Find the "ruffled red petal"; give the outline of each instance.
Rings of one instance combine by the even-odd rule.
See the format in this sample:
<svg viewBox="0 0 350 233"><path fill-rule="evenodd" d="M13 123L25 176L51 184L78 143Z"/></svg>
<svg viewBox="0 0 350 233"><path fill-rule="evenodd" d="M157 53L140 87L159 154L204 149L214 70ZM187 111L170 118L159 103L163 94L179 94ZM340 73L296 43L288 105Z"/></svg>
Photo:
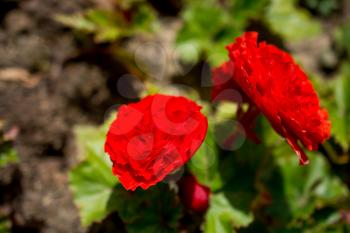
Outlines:
<svg viewBox="0 0 350 233"><path fill-rule="evenodd" d="M232 73L231 88L237 88L247 97L249 104L256 106L265 116L270 122L274 129L287 140L288 144L295 150L300 159L300 164L306 164L308 161L307 157L298 144L299 141L309 150L317 150L318 146L330 137L330 131L331 125L328 119L327 111L321 108L319 102L317 95L306 75L294 61L290 55L274 46L263 42L257 43L258 33L254 32L247 32L233 43L227 46L232 72L228 71L227 63L220 67L220 71L214 69L213 76L214 83L218 83L223 73ZM219 92L215 89L222 89L222 85L214 87L214 93ZM243 125L249 125L247 121Z"/></svg>
<svg viewBox="0 0 350 233"><path fill-rule="evenodd" d="M202 143L205 137L208 125L206 117L200 111L201 107L194 103L194 102L183 97L176 97L157 94L158 95L149 96L137 103L122 106L119 110L117 117L111 125L106 137L105 149L113 163L113 173L117 176L124 187L129 190L134 190L138 187L146 189L162 180L170 173L186 163L191 158Z"/></svg>

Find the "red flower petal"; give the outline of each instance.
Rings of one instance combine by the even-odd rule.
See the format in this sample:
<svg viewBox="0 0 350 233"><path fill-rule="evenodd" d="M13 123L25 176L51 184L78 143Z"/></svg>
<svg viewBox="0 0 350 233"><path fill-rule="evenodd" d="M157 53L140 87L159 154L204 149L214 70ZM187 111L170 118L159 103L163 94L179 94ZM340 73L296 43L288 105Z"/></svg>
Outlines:
<svg viewBox="0 0 350 233"><path fill-rule="evenodd" d="M175 170L186 163L191 158L202 143L205 137L208 125L207 120L204 115L200 112L201 107L196 104L192 101L182 97L167 96L158 94L158 95L149 96L137 103L122 106L119 110L116 120L112 123L108 132L105 144L105 151L109 154L110 158L113 163L113 173L117 176L124 187L129 190L134 190L138 187L146 189L160 181L168 174Z"/></svg>
<svg viewBox="0 0 350 233"><path fill-rule="evenodd" d="M266 116L275 130L286 139L288 143L298 155L301 164L307 164L308 160L306 155L298 144L298 140L309 150L317 150L318 146L330 137L330 129L331 127L326 110L320 108L318 97L306 75L289 54L272 45L262 42L258 44L257 41L258 33L254 32L247 32L241 37L237 38L235 42L227 46L228 49L232 72L230 84L226 85L221 85L214 87L213 93L221 92L228 88L235 88L245 96L245 102L256 108ZM213 78L215 84L221 77L225 80L228 73L229 73L226 62L222 66L213 71ZM239 113L239 118L247 130L252 130L249 125L253 123L255 117L249 116L250 112Z"/></svg>

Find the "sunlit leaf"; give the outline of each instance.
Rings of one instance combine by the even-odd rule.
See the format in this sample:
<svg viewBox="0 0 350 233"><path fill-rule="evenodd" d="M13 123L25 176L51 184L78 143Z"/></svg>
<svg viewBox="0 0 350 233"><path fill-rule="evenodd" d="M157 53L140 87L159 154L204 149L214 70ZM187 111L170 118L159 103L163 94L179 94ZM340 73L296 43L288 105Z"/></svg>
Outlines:
<svg viewBox="0 0 350 233"><path fill-rule="evenodd" d="M295 41L311 37L319 34L321 30L321 27L319 22L311 18L310 14L306 10L296 7L297 3L296 0L272 0L266 11L266 21L267 23L273 31L279 34L284 38L289 41Z"/></svg>
<svg viewBox="0 0 350 233"><path fill-rule="evenodd" d="M348 194L348 190L342 181L330 172L330 167L326 160L321 154L310 154L310 164L306 166L300 166L296 156L291 149L289 153L275 153L275 161L271 160L269 166L260 174L260 179L263 183L261 187L262 195L268 197L267 207L263 213L274 219L274 225L287 224L299 220L306 220L318 209L324 207L333 205L340 201L344 200ZM267 167L268 161L265 165Z"/></svg>
<svg viewBox="0 0 350 233"><path fill-rule="evenodd" d="M108 157L103 150L104 141L106 133L106 127L108 124L107 122L104 127L99 128L95 127L80 127L76 129L76 133L79 151L84 159L78 166L71 170L69 174L69 183L74 197L74 201L79 209L82 225L87 226L96 221L100 221L106 217L111 212L116 208L108 203L114 187L118 184L117 178L112 173L111 169L112 165Z"/></svg>
<svg viewBox="0 0 350 233"><path fill-rule="evenodd" d="M13 147L11 143L8 142L1 145L0 146L0 168L3 167L4 167L10 164L17 163L19 160L18 155L16 151Z"/></svg>
<svg viewBox="0 0 350 233"><path fill-rule="evenodd" d="M234 207L223 193L219 193L217 194L213 194L210 198L210 207L205 217L205 221L204 230L205 233L218 233L216 232L225 233L230 233L235 232L234 228L235 229L249 225L253 221L253 216L250 214L247 215Z"/></svg>

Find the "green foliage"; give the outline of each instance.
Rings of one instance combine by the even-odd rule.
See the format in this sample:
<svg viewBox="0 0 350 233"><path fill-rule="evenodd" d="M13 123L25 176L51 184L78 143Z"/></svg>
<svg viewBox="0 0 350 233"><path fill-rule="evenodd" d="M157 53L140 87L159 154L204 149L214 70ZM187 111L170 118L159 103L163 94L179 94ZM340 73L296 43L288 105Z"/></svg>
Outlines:
<svg viewBox="0 0 350 233"><path fill-rule="evenodd" d="M166 184L160 184L146 191L140 190L133 192L128 192L119 184L118 180L112 173L111 169L112 165L108 156L103 151L103 147L106 133L111 121L107 121L102 127L93 127L89 126L79 127L75 129L80 155L84 160L72 169L69 175L70 187L73 192L74 200L79 209L82 225L88 226L95 222L101 221L111 213L117 211L122 220L126 223L127 232L134 233L142 232L149 233L175 233L178 226L178 220L181 215L181 206L175 196L174 192L170 190Z"/></svg>
<svg viewBox="0 0 350 233"><path fill-rule="evenodd" d="M289 156L278 155L277 164L284 182L284 190L286 198L293 220L302 219L307 219L314 212L316 208L321 208L327 205L334 204L338 201L345 198L348 194L348 191L346 187L339 178L331 174L329 166L325 159L319 154L312 154L310 165L300 170L300 166L293 153Z"/></svg>
<svg viewBox="0 0 350 233"><path fill-rule="evenodd" d="M79 209L82 224L86 226L90 225L93 221L99 221L106 217L110 212L114 210L113 206L109 205L109 199L112 194L114 188L118 182L117 178L112 175L111 168L112 166L107 155L104 154L103 149L104 137L106 133L106 129L95 128L91 127L83 128L77 128L76 133L79 144L78 146L81 153L86 156L83 162L82 162L70 172L69 177L70 186L74 196L74 200Z"/></svg>
<svg viewBox="0 0 350 233"><path fill-rule="evenodd" d="M296 0L270 0L271 2L268 7L266 11L266 21L270 28L275 32L282 36L286 40L291 42L300 40L308 38L308 37L317 35L321 32L321 27L319 22L311 18L309 13L305 10L296 7Z"/></svg>
<svg viewBox="0 0 350 233"><path fill-rule="evenodd" d="M192 174L196 176L199 182L204 185L211 188L211 190L215 190L219 189L222 185L222 181L220 176L218 164L219 162L219 151L216 144L214 137L213 129L211 125L210 125L207 133L205 141L193 157L188 163L188 167Z"/></svg>
<svg viewBox="0 0 350 233"><path fill-rule="evenodd" d="M242 212L234 207L223 193L218 193L220 194L215 194L211 196L210 201L210 207L205 217L205 221L204 232L207 233L218 233L216 232L225 233L230 233L235 232L233 229L243 227L248 225L252 222L253 218L252 214L247 215Z"/></svg>
<svg viewBox="0 0 350 233"><path fill-rule="evenodd" d="M336 140L345 150L349 150L350 136L350 130L349 126L350 122L350 64L344 63L341 68L339 73L336 79L333 83L334 95L332 99L326 99L327 108L330 113L330 117L332 125L333 134Z"/></svg>
<svg viewBox="0 0 350 233"><path fill-rule="evenodd" d="M338 0L305 0L305 2L306 6L323 16L327 16L331 14L334 11L339 9L340 5L340 1Z"/></svg>
<svg viewBox="0 0 350 233"><path fill-rule="evenodd" d="M173 233L177 232L178 222L181 215L181 206L175 197L175 193L171 190L169 190L168 186L164 184L158 184L157 186L153 187L146 191L140 190L133 192L126 192L122 187L118 187L114 193L111 199L113 205L117 206L118 212L122 220L127 223L126 227L129 233L136 233L140 232L149 233Z"/></svg>
<svg viewBox="0 0 350 233"><path fill-rule="evenodd" d="M95 9L90 9L84 12L71 15L56 15L55 19L59 22L70 28L93 35L94 39L97 43L106 42L112 42L124 37L135 35L137 33L152 31L155 27L155 14L152 8L145 4L140 4L132 13L130 21L126 17L122 11L118 11ZM124 2L124 7L128 8L131 2Z"/></svg>
<svg viewBox="0 0 350 233"><path fill-rule="evenodd" d="M10 164L17 163L19 160L18 155L15 149L13 148L12 143L8 142L4 142L6 143L0 144L0 168L4 167Z"/></svg>
<svg viewBox="0 0 350 233"><path fill-rule="evenodd" d="M339 50L345 50L348 56L350 56L350 42L349 44L350 38L350 23L346 23L346 24L340 26L335 32L336 46L338 49Z"/></svg>
<svg viewBox="0 0 350 233"><path fill-rule="evenodd" d="M3 217L0 216L0 233L10 233L11 231L10 229L11 225L10 227L10 222L7 218Z"/></svg>
<svg viewBox="0 0 350 233"><path fill-rule="evenodd" d="M303 167L299 166L297 157L285 141L273 129L266 119L260 116L255 130L262 141L261 145L256 145L247 140L240 146L231 151L223 149L219 138L234 132L235 127L229 123L235 120L237 107L234 103L221 103L214 106L204 103L204 111L208 118L209 126L205 141L185 167L185 173L192 173L200 183L211 188L210 207L203 217L195 217L204 232L211 233L239 232L244 233L260 232L279 233L340 233L349 232L349 228L344 222L341 211L349 208L349 191L344 182L348 178L329 164L327 156L331 159L330 151L341 151L348 157L350 146L350 64L344 61L339 70L335 70L335 78L320 83L315 79L315 87L322 98L321 102L328 110L332 124L332 141L321 148L322 152L309 153L310 165ZM310 9L324 16L332 13L337 7L337 0L306 0L302 4L296 0L254 0L250 1L228 0L185 0L180 13L182 24L174 45L183 62L196 64L200 59L206 59L212 67L220 64L227 59L227 53L224 47L248 29L260 31L263 37L271 39L275 35L288 47L289 43L319 35L322 29L317 17L312 17ZM102 220L113 212L117 212L129 233L179 232L179 229L191 229L190 224L181 218L194 215L180 205L176 186L171 188L162 182L146 191L140 190L133 192L126 191L112 174L110 162L102 150L109 122L100 127L77 127L76 132L81 162L70 173L70 186L74 195L74 201L79 208L82 223L86 226ZM119 11L92 9L73 16L57 16L59 21L72 28L93 35L97 43L114 41L148 31L152 31L158 20L153 8L145 0L123 0L117 2ZM350 54L350 28L347 23L335 29L335 40L340 62L347 59ZM176 89L161 85L157 81L145 80L146 89L140 96L161 92L171 94L178 93ZM194 89L183 94L198 100L200 95ZM130 22L123 17L123 11L131 11L133 15ZM341 148L328 148L335 145Z"/></svg>
<svg viewBox="0 0 350 233"><path fill-rule="evenodd" d="M197 0L193 1L187 1L186 7L182 13L182 17L184 24L177 37L177 51L182 59L186 62L196 62L203 53L208 57L208 62L213 65L217 65L220 64L227 59L227 54L225 46L233 41L233 39L241 34L246 26L247 26L248 20L254 18L263 8L266 1L257 0L249 1L238 1L234 3L228 1L226 5L214 0L208 0L202 1Z"/></svg>

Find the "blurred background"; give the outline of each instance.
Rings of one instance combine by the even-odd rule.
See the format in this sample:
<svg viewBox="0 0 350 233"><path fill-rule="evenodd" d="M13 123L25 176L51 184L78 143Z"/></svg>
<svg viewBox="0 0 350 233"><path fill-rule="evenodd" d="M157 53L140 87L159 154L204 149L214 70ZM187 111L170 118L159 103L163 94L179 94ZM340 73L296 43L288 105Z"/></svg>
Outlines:
<svg viewBox="0 0 350 233"><path fill-rule="evenodd" d="M350 54L350 0L86 0L0 0L0 233L16 232L69 233L138 232L142 233L189 232L223 233L230 232L278 232L343 233L350 232ZM233 103L210 105L210 70L228 59L225 46L249 29L260 33L259 38L290 52L309 76L318 92L322 105L328 109L332 123L332 138L315 153L309 153L311 164L300 168L294 152L272 130L264 118L260 117L256 129L263 140L263 145L255 145L246 140L243 134L230 149L222 146L222 135L228 135L227 129L235 126L235 107ZM203 105L211 126L205 143L188 165L169 179L146 192L140 190L131 194L121 189L103 153L103 144L109 118L121 104L139 100L143 96L158 92L188 96ZM203 214L196 214L185 208L179 199L176 181L189 172L212 190L209 210Z"/></svg>

